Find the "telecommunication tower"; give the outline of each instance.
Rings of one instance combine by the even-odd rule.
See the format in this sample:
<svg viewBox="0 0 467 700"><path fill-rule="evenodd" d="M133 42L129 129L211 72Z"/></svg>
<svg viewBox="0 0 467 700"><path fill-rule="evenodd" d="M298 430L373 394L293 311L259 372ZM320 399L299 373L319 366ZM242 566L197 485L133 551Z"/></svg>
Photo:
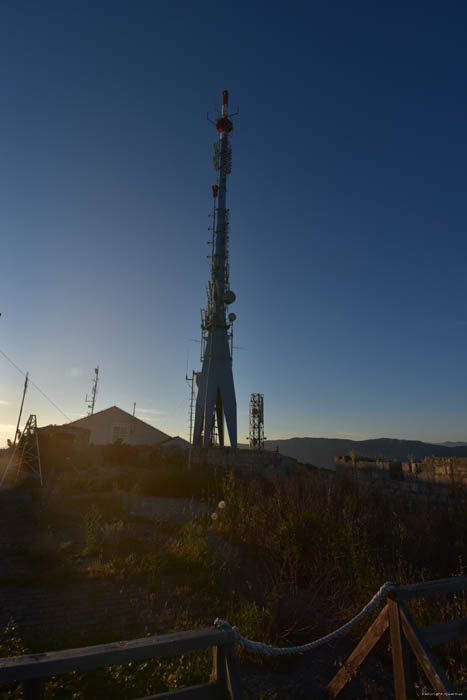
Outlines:
<svg viewBox="0 0 467 700"><path fill-rule="evenodd" d="M250 397L249 422L249 446L251 450L264 450L264 395L252 393Z"/></svg>
<svg viewBox="0 0 467 700"><path fill-rule="evenodd" d="M196 403L193 436L193 445L206 448L216 443L224 447L224 417L227 427L231 446L237 448L237 426L236 401L232 369L233 323L237 317L232 312L227 316L227 307L235 301L235 295L230 288L229 279L228 245L229 241L229 210L226 205L227 177L231 171L231 151L229 140L233 127L228 110L228 91L223 91L221 113L215 123L219 136L218 141L214 146L214 167L218 173L217 184L212 187L214 202L211 274L207 289L207 308L201 312L202 369L197 378L198 388Z"/></svg>
<svg viewBox="0 0 467 700"><path fill-rule="evenodd" d="M89 399L87 395L85 400L88 405L88 416L92 416L94 411L95 403L97 394L97 390L99 375L99 365L94 370L95 376L92 382L91 396Z"/></svg>

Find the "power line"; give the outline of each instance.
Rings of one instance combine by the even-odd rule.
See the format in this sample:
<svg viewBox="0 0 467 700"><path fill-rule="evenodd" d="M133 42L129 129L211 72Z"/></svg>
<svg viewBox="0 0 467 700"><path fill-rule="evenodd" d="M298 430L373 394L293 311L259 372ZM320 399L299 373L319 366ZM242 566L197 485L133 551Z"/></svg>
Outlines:
<svg viewBox="0 0 467 700"><path fill-rule="evenodd" d="M45 392L29 377L29 383L33 385L46 400L52 405L71 423L71 418L65 414ZM1 348L0 352L11 365L14 366L17 371L24 377L26 376L26 373L12 360L7 355Z"/></svg>

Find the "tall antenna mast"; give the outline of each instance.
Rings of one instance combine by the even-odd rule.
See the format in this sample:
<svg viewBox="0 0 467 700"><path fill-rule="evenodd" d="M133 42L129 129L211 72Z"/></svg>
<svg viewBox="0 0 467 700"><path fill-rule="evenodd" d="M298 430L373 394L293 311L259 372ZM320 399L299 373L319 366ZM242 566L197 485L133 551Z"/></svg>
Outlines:
<svg viewBox="0 0 467 700"><path fill-rule="evenodd" d="M99 365L94 370L95 376L92 382L91 396L89 399L87 395L85 400L88 405L88 416L92 416L94 411L95 404L97 393L97 389L99 377Z"/></svg>
<svg viewBox="0 0 467 700"><path fill-rule="evenodd" d="M231 446L237 448L237 426L236 401L232 369L231 327L235 317L234 313L227 316L227 307L235 301L235 295L230 288L229 279L228 245L229 241L229 210L226 205L227 177L231 171L231 151L229 140L233 127L228 110L228 91L223 91L221 113L215 123L219 136L218 141L214 146L214 167L218 173L217 184L212 187L214 202L213 233L211 263L211 273L207 289L207 308L201 312L202 369L199 375L199 386L197 395L193 436L193 445L206 448L215 444L217 436L219 446L224 446L224 417L226 422Z"/></svg>

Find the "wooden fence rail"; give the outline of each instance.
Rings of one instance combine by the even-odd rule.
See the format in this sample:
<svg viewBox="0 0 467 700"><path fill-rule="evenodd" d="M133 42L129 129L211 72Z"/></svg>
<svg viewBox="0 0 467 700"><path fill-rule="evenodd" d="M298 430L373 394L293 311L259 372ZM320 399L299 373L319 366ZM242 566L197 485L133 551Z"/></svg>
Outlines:
<svg viewBox="0 0 467 700"><path fill-rule="evenodd" d="M43 700L46 681L52 676L77 671L84 671L106 666L144 660L166 656L174 656L213 647L213 666L210 681L200 685L151 696L141 700L243 700L243 696L232 634L225 630L209 628L202 630L177 633L87 647L13 657L0 658L0 683L21 682L23 689L23 700Z"/></svg>
<svg viewBox="0 0 467 700"><path fill-rule="evenodd" d="M213 664L210 682L199 685L147 697L139 700L244 700L234 646L234 636L229 630L210 628L204 630L184 632L88 647L14 657L0 658L0 683L21 682L23 687L23 700L43 700L46 680L56 675L166 656L174 656L213 647ZM396 587L388 593L386 604L354 650L327 687L330 698L335 698L352 678L362 663L388 629L390 633L396 700L410 700L415 697L410 671L412 661L415 657L435 692L444 695L454 694L454 689L436 660L429 646L467 637L467 617L418 629L403 601L453 593L467 588L467 576L463 576Z"/></svg>
<svg viewBox="0 0 467 700"><path fill-rule="evenodd" d="M434 691L444 696L454 695L454 688L440 667L430 647L432 645L439 644L467 637L467 618L458 619L422 628L417 627L403 601L448 594L467 589L467 576L462 576L401 586L388 593L387 603L354 650L327 687L330 697L335 698L352 678L359 667L389 627L390 634L396 700L409 700L415 697L411 669L414 657L418 662Z"/></svg>

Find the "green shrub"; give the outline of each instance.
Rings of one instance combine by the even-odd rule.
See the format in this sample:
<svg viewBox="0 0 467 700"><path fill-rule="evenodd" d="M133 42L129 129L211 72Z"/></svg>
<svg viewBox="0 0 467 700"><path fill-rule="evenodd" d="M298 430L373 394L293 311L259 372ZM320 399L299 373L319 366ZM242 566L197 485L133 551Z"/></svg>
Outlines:
<svg viewBox="0 0 467 700"><path fill-rule="evenodd" d="M113 547L117 546L122 538L124 530L124 524L122 520L120 520L113 522L108 522L103 524L101 532L102 534L102 540L103 544L109 546Z"/></svg>
<svg viewBox="0 0 467 700"><path fill-rule="evenodd" d="M0 657L19 656L29 653L27 648L24 643L17 624L12 616L5 627L0 633Z"/></svg>
<svg viewBox="0 0 467 700"><path fill-rule="evenodd" d="M97 554L101 551L102 541L102 535L103 517L101 513L95 505L92 505L84 514L83 518L84 524L85 544L85 548L83 552L84 556L91 556Z"/></svg>
<svg viewBox="0 0 467 700"><path fill-rule="evenodd" d="M0 657L19 656L30 653L25 645L14 618L10 618L6 626L0 633ZM23 697L21 687L16 683L9 683L0 685L0 696L1 700L19 700Z"/></svg>

